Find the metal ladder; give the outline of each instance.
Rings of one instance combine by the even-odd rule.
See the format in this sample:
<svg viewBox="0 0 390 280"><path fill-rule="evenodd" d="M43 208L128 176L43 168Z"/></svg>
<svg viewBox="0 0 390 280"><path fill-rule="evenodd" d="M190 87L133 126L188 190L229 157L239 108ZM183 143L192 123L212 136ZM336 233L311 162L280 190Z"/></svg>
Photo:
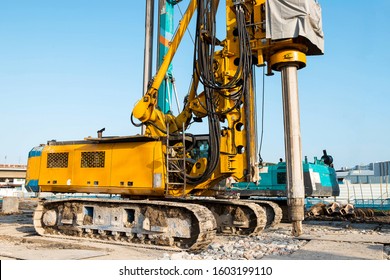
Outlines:
<svg viewBox="0 0 390 280"><path fill-rule="evenodd" d="M166 142L166 168L167 172L165 188L165 196L169 198L169 190L172 189L178 190L182 189L182 197L186 196L185 195L186 189L186 154L185 139L184 128L181 134L181 138L182 146L169 145L172 138L169 133L167 133ZM183 182L170 182L170 178L174 176L175 173L182 173L184 178L183 177ZM182 162L182 168L176 169L170 169L170 163L180 161ZM177 157L178 153L177 152L178 150L182 150L182 157ZM169 123L167 126L167 131L169 131Z"/></svg>

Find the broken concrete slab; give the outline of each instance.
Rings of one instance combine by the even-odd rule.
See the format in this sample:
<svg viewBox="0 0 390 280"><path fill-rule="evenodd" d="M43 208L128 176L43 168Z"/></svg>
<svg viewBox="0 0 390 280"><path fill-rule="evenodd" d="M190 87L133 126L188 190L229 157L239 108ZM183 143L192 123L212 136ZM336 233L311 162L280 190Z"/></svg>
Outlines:
<svg viewBox="0 0 390 280"><path fill-rule="evenodd" d="M358 234L351 234L347 235L337 234L329 234L325 235L302 235L296 238L306 240L314 240L333 241L348 242L369 243L390 244L390 236L388 235L380 235Z"/></svg>
<svg viewBox="0 0 390 280"><path fill-rule="evenodd" d="M3 197L2 209L2 213L5 214L19 213L19 199L16 197Z"/></svg>
<svg viewBox="0 0 390 280"><path fill-rule="evenodd" d="M383 260L383 244L362 243L319 240L311 240L299 250L290 255L278 256L267 256L262 259L266 260Z"/></svg>

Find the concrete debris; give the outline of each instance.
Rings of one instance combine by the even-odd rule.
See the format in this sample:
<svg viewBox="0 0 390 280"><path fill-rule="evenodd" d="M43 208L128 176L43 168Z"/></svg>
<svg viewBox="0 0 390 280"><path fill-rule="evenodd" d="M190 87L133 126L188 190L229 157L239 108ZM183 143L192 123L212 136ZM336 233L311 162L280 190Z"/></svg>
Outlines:
<svg viewBox="0 0 390 280"><path fill-rule="evenodd" d="M340 211L341 205L339 203L335 202L332 203L326 207L326 212L330 215L334 214L335 213L340 213Z"/></svg>
<svg viewBox="0 0 390 280"><path fill-rule="evenodd" d="M325 210L326 204L322 203L318 203L316 204L310 208L307 214L309 216L320 216L325 215Z"/></svg>
<svg viewBox="0 0 390 280"><path fill-rule="evenodd" d="M210 244L206 250L198 253L193 253L183 252L170 254L166 254L160 259L167 260L233 260L286 259L306 259L346 259L355 257L358 259L379 259L390 260L390 248L389 241L390 227L387 223L378 228L378 224L357 224L341 222L315 222L305 223L303 238L296 238L291 235L291 227L287 224L281 224L276 228L270 229L263 232L258 236L217 236L214 242ZM327 248L323 248L319 245L326 242L335 246L344 246L345 250L341 253L336 250L332 256L328 251L321 255L321 253ZM371 248L371 255L367 256L359 251L367 247ZM318 252L311 254L307 250L308 247L313 248L318 248Z"/></svg>
<svg viewBox="0 0 390 280"><path fill-rule="evenodd" d="M343 215L352 215L354 212L354 206L351 204L350 203L346 204L341 210L340 208L340 213Z"/></svg>
<svg viewBox="0 0 390 280"><path fill-rule="evenodd" d="M9 214L18 213L19 211L19 199L16 197L3 197L2 210L1 212L4 214Z"/></svg>
<svg viewBox="0 0 390 280"><path fill-rule="evenodd" d="M176 260L180 259L189 260L257 260L261 259L265 256L272 255L289 255L296 251L307 243L307 241L294 239L294 238L287 229L286 232L280 233L280 229L278 233L270 231L269 232L265 232L258 236L232 236L225 238L222 240L217 240L209 245L207 249L196 254L184 252L177 253L170 256L168 254L163 257L163 259L170 260Z"/></svg>
<svg viewBox="0 0 390 280"><path fill-rule="evenodd" d="M367 208L355 208L351 203L344 204L337 202L332 202L327 204L323 203L318 203L314 205L308 210L305 217L311 219L332 217L333 218L341 218L347 220L361 220L359 221L375 218L376 215L373 209Z"/></svg>

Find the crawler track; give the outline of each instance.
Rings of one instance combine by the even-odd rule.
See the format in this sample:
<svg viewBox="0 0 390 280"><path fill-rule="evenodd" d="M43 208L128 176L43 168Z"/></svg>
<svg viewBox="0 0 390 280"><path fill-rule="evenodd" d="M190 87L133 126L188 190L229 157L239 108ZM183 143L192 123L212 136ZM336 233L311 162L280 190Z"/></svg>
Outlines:
<svg viewBox="0 0 390 280"><path fill-rule="evenodd" d="M263 207L252 201L246 201L235 199L206 199L196 198L187 202L203 205L211 211L217 223L217 233L225 234L248 235L256 235L263 231L266 226L267 216L266 212Z"/></svg>
<svg viewBox="0 0 390 280"><path fill-rule="evenodd" d="M271 201L259 200L244 200L244 201L258 204L259 206L263 207L266 213L266 227L272 227L278 224L282 221L283 215L282 208L276 203Z"/></svg>
<svg viewBox="0 0 390 280"><path fill-rule="evenodd" d="M60 200L41 201L38 205L33 218L35 231L42 236L52 236L66 238L75 238L105 240L110 240L127 244L131 243L175 247L182 249L194 251L203 249L212 241L216 233L216 222L212 213L202 205L169 201L160 201L138 200L66 199Z"/></svg>

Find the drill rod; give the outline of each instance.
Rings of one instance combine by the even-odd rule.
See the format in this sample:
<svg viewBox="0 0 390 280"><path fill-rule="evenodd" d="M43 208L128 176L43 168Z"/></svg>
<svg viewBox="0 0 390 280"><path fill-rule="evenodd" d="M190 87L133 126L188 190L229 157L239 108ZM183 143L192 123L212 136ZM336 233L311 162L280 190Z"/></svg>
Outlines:
<svg viewBox="0 0 390 280"><path fill-rule="evenodd" d="M287 176L287 201L290 221L292 222L292 233L294 236L298 236L302 234L302 222L304 219L304 188L303 171L301 145L300 126L300 120L297 75L297 67L291 63L281 68L282 90L284 118L285 142L285 149Z"/></svg>

